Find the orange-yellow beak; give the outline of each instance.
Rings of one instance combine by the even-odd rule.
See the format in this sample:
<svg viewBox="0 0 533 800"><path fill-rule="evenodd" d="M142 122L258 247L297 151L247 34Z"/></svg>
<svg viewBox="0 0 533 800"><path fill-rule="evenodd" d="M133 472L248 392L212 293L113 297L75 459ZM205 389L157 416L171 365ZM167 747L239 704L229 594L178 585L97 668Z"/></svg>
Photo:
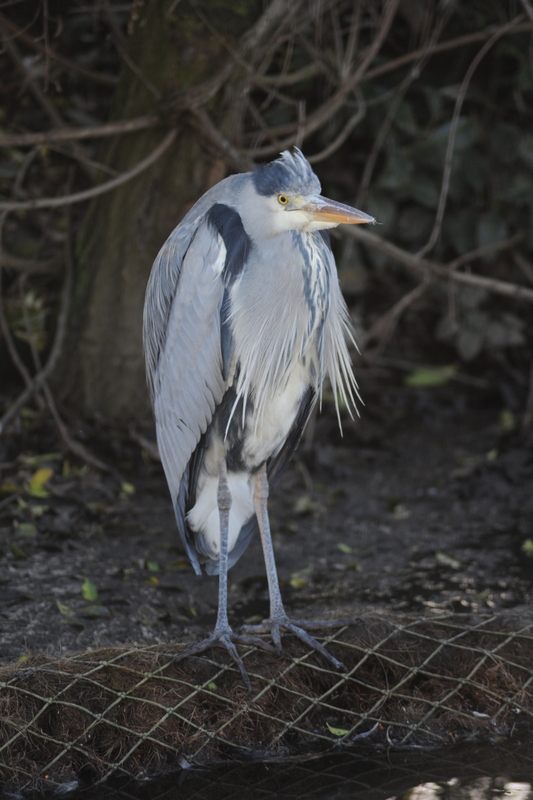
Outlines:
<svg viewBox="0 0 533 800"><path fill-rule="evenodd" d="M331 200L319 195L313 197L307 198L305 203L300 206L300 210L304 211L311 216L314 220L332 223L333 224L357 224L374 223L375 219L371 216L354 208L336 201Z"/></svg>

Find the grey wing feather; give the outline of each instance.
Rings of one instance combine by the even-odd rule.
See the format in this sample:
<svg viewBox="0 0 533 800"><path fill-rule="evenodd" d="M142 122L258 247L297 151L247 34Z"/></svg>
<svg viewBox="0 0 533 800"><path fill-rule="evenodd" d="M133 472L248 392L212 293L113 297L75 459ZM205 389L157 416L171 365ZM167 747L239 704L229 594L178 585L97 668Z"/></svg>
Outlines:
<svg viewBox="0 0 533 800"><path fill-rule="evenodd" d="M191 457L225 392L221 343L221 309L225 288L221 275L225 261L225 247L222 239L203 220L197 228L179 225L157 256L148 286L145 306L144 335L148 379L157 427L158 447L174 505L178 499L181 481Z"/></svg>

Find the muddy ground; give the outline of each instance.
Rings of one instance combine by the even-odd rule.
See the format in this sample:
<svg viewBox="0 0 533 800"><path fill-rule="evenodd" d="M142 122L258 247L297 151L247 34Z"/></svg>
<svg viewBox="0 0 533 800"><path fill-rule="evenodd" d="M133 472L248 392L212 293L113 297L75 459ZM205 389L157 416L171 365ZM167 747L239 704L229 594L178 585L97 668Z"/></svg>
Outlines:
<svg viewBox="0 0 533 800"><path fill-rule="evenodd" d="M453 384L438 389L413 390L400 386L367 386L360 421L345 421L344 439L339 436L332 408L326 408L271 498L271 519L282 591L288 610L298 618L347 616L373 608L432 615L444 612L490 612L530 603L533 583L533 448L497 397ZM48 418L26 414L19 427L0 438L0 658L10 661L29 653L78 651L97 646L196 639L213 625L216 613L217 579L195 576L180 545L161 467L136 441L150 434L150 424L127 430L69 422L73 433L116 470L115 475L96 470L63 453ZM268 596L258 536L230 574L229 616L234 626L268 615Z"/></svg>

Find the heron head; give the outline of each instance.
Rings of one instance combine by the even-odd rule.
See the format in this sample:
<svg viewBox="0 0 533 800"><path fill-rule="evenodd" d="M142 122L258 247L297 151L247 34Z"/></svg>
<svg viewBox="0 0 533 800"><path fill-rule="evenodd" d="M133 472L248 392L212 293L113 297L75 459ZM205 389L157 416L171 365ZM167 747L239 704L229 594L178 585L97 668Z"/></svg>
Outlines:
<svg viewBox="0 0 533 800"><path fill-rule="evenodd" d="M253 189L261 201L263 232L274 234L290 230L300 230L310 232L333 227L342 224L358 224L375 222L374 218L354 208L324 197L320 194L321 185L310 164L297 147L292 152L284 151L279 158L269 164L258 166L252 174Z"/></svg>

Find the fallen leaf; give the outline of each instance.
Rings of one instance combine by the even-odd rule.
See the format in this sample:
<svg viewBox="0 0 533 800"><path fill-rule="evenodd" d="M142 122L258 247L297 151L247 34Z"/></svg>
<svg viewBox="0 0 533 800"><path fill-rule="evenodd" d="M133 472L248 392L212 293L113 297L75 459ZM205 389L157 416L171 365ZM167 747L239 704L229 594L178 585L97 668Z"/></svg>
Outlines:
<svg viewBox="0 0 533 800"><path fill-rule="evenodd" d="M521 549L523 551L525 555L529 557L533 557L533 540L529 538L525 540L522 544Z"/></svg>
<svg viewBox="0 0 533 800"><path fill-rule="evenodd" d="M340 737L342 737L349 734L351 730L347 729L339 728L331 726L329 723L326 723L329 730L333 735Z"/></svg>
<svg viewBox="0 0 533 800"><path fill-rule="evenodd" d="M404 384L411 387L420 388L428 388L442 385L448 382L456 373L456 366L454 364L437 367L416 369L404 378Z"/></svg>
<svg viewBox="0 0 533 800"><path fill-rule="evenodd" d="M82 585L82 595L85 600L90 601L94 601L98 599L98 592L94 584L87 578Z"/></svg>
<svg viewBox="0 0 533 800"><path fill-rule="evenodd" d="M35 525L31 523L24 522L16 524L16 531L18 535L27 538L35 538L37 535L37 529Z"/></svg>
<svg viewBox="0 0 533 800"><path fill-rule="evenodd" d="M54 473L53 469L44 467L37 470L33 475L27 488L28 493L32 496L37 497L48 497L49 493L45 488L46 483L50 480Z"/></svg>
<svg viewBox="0 0 533 800"><path fill-rule="evenodd" d="M22 549L15 545L11 543L10 542L9 547L11 551L16 558L24 559L28 558L26 554Z"/></svg>
<svg viewBox="0 0 533 800"><path fill-rule="evenodd" d="M70 616L74 614L74 612L72 608L67 605L62 603L59 599L56 599L56 604L58 609L62 615L66 616Z"/></svg>
<svg viewBox="0 0 533 800"><path fill-rule="evenodd" d="M346 554L350 554L353 552L352 548L348 545L344 543L337 543L337 546L340 551Z"/></svg>

